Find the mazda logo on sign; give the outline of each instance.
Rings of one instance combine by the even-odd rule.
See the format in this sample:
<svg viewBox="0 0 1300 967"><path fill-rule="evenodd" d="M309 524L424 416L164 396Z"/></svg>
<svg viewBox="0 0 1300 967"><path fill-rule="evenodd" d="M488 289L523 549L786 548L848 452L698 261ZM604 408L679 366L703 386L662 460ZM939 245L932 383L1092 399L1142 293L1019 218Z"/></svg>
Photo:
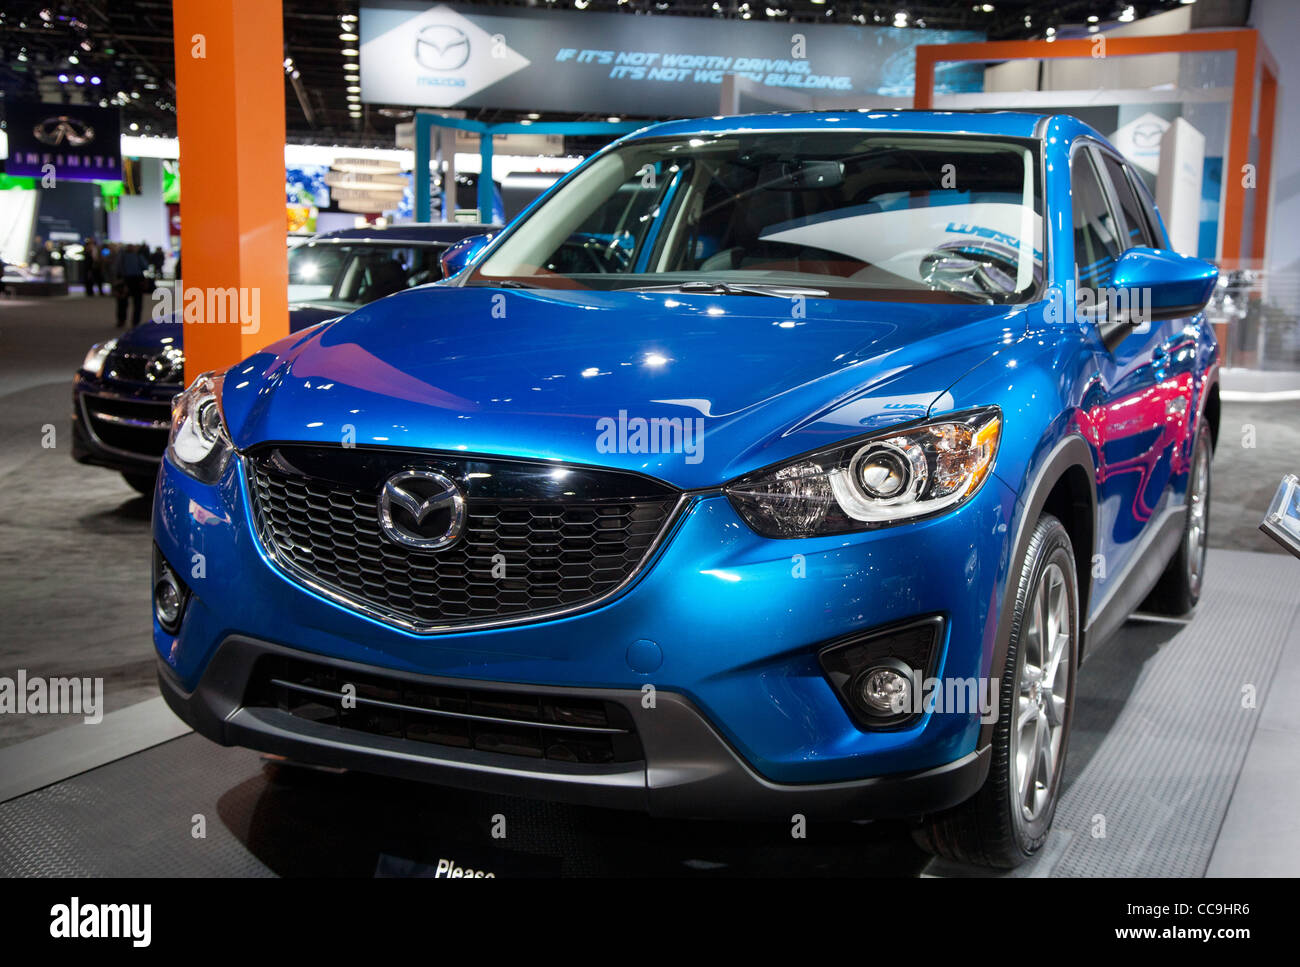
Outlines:
<svg viewBox="0 0 1300 967"><path fill-rule="evenodd" d="M466 518L466 499L457 484L441 472L421 470L407 470L390 477L383 486L379 500L379 520L383 534L396 543L423 551L435 551L453 544L462 533Z"/></svg>
<svg viewBox="0 0 1300 967"><path fill-rule="evenodd" d="M38 142L52 146L82 147L94 141L94 127L84 121L70 116L61 115L46 118L33 127L33 135Z"/></svg>
<svg viewBox="0 0 1300 967"><path fill-rule="evenodd" d="M423 66L431 70L444 71L453 71L465 66L470 55L470 45L468 37L460 28L447 24L433 24L423 28L416 37L416 60Z"/></svg>

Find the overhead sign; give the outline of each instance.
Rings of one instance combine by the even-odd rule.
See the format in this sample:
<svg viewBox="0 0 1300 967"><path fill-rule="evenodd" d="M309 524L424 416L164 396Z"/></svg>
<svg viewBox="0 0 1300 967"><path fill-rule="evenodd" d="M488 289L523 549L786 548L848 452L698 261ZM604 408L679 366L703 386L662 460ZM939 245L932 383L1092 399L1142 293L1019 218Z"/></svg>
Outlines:
<svg viewBox="0 0 1300 967"><path fill-rule="evenodd" d="M533 111L676 116L715 114L725 75L738 74L765 88L814 93L903 96L912 94L916 45L983 40L983 33L846 25L797 24L549 10L518 10L488 14L461 4L426 5L392 0L360 9L361 98L364 102L432 107L492 107ZM939 64L935 86L939 93L981 91L982 64Z"/></svg>
<svg viewBox="0 0 1300 967"><path fill-rule="evenodd" d="M56 179L85 181L92 180L120 180L122 176L120 149L120 117L118 108L102 108L90 105L52 104L6 100L6 121L9 155L4 165L7 175L41 177L53 174Z"/></svg>

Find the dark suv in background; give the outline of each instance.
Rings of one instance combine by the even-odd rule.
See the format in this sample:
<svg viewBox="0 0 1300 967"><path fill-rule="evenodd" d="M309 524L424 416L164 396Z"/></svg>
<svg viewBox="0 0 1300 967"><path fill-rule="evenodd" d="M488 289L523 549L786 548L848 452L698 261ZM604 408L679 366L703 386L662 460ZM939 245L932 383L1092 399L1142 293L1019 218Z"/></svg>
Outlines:
<svg viewBox="0 0 1300 967"><path fill-rule="evenodd" d="M184 389L183 327L178 314L161 321L152 321L91 348L73 381L73 458L79 462L117 470L140 493L150 493L169 436L172 398ZM289 251L290 331L295 332L350 311L385 296L442 278L439 256L453 243L485 231L485 226L473 224L407 224L381 228L369 227L339 231L318 236Z"/></svg>

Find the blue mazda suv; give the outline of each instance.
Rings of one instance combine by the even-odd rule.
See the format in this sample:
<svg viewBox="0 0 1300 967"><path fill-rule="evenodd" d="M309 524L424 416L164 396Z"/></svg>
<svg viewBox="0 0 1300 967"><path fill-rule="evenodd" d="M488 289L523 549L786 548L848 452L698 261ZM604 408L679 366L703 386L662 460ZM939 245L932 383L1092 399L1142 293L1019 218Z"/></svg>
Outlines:
<svg viewBox="0 0 1300 967"><path fill-rule="evenodd" d="M1139 607L1182 614L1195 606L1203 583L1213 447L1219 424L1218 346L1201 313L1218 276L1214 265L1172 252L1149 191L1132 167L1094 131L1070 117L1001 113L852 112L678 121L651 126L596 153L489 243L455 274L282 339L224 371L200 375L177 400L154 504L154 634L162 694L183 719L208 738L305 761L482 790L690 817L813 818L909 817L923 847L956 860L1011 867L1042 847L1060 791L1080 660Z"/></svg>

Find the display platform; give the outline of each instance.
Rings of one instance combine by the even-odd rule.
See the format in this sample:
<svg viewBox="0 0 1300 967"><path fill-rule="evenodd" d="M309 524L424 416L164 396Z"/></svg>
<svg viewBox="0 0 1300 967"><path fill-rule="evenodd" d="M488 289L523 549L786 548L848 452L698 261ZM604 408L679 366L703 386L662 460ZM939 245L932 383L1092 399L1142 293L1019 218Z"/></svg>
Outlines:
<svg viewBox="0 0 1300 967"><path fill-rule="evenodd" d="M115 726L100 730L65 729L0 751L0 876L204 876L433 875L457 869L509 875L987 875L990 871L931 861L915 848L903 823L809 824L806 838L793 839L789 825L659 820L633 814L465 792L358 774L311 770L275 763L247 750L222 748L188 732L157 701L118 712ZM1191 622L1138 616L1090 657L1082 669L1064 793L1048 844L1013 876L1149 876L1276 875L1300 868L1300 828L1293 811L1300 794L1300 768L1286 752L1300 736L1300 715L1288 698L1300 684L1300 562L1281 555L1211 549L1206 592ZM62 763L56 748L77 741L109 743Z"/></svg>

